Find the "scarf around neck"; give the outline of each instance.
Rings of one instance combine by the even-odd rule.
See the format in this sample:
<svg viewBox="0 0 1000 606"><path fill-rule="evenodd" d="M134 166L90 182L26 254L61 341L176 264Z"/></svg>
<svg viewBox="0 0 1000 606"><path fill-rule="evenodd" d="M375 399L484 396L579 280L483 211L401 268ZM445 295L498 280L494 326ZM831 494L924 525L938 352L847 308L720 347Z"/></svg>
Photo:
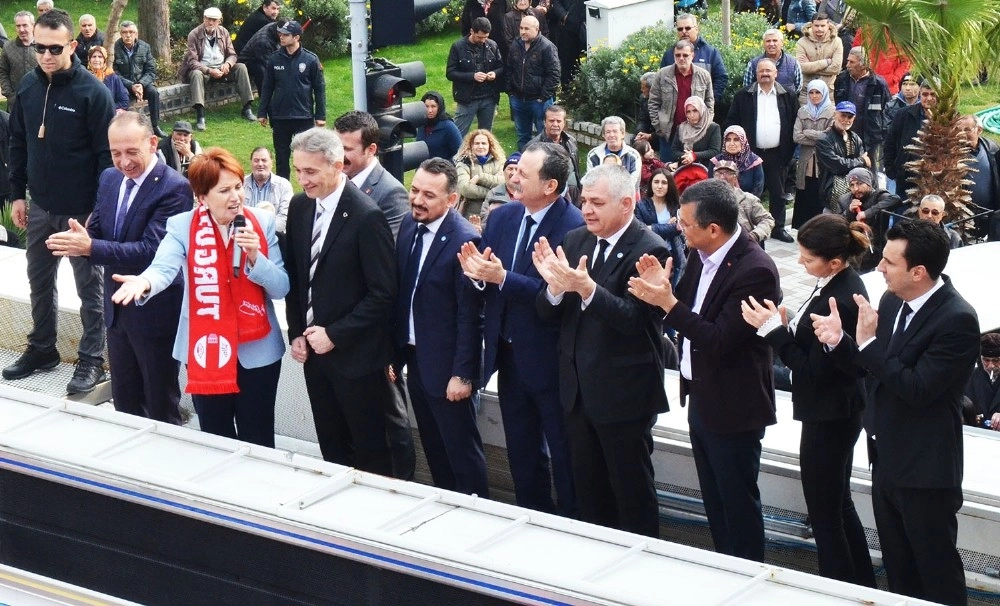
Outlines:
<svg viewBox="0 0 1000 606"><path fill-rule="evenodd" d="M199 205L193 212L189 237L189 252L187 259L186 289L189 307L188 380L185 393L208 395L239 393L237 381L238 344L264 338L270 331L270 323L266 311L263 287L250 281L243 270L235 277L231 265L232 247L236 245L233 237L225 246L217 224L204 205ZM267 255L267 241L254 214L247 211L246 219L260 239L259 254Z"/></svg>

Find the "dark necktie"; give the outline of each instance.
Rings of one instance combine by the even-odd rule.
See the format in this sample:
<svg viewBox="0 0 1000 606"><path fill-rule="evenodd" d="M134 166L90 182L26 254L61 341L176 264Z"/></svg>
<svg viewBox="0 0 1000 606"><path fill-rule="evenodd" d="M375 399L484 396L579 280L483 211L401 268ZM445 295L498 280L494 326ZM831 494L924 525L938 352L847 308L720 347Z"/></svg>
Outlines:
<svg viewBox="0 0 1000 606"><path fill-rule="evenodd" d="M912 312L910 306L904 302L900 312L898 320L893 333L891 337L888 349L890 350L894 350L898 347L905 329L907 319Z"/></svg>
<svg viewBox="0 0 1000 606"><path fill-rule="evenodd" d="M515 250L511 266L512 271L516 266L518 261L522 256L528 252L531 240L531 228L536 223L531 215L526 215L523 221L522 229L518 241L518 246Z"/></svg>
<svg viewBox="0 0 1000 606"><path fill-rule="evenodd" d="M412 298L418 279L418 275L420 268L420 261L422 254L424 235L429 231L426 225L421 224L418 227L412 246L403 277L404 282L402 293L406 301L411 302Z"/></svg>
<svg viewBox="0 0 1000 606"><path fill-rule="evenodd" d="M609 242L605 239L599 239L598 244L598 250L592 265L591 274L592 278L598 276L605 263L605 258Z"/></svg>
<svg viewBox="0 0 1000 606"><path fill-rule="evenodd" d="M123 198L121 199L116 216L114 230L114 236L116 240L121 233L126 215L128 210L130 196L137 183L132 179L128 179L126 182L126 186Z"/></svg>

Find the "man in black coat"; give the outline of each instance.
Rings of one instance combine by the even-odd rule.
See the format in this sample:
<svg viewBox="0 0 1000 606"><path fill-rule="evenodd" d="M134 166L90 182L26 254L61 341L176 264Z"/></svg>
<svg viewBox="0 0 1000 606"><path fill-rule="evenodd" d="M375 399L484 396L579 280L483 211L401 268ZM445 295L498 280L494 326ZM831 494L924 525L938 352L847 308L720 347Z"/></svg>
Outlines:
<svg viewBox="0 0 1000 606"><path fill-rule="evenodd" d="M237 53L240 53L244 47L258 31L267 25L276 21L280 13L281 3L277 0L263 0L261 6L247 17L243 24L238 31L235 39L233 45Z"/></svg>
<svg viewBox="0 0 1000 606"><path fill-rule="evenodd" d="M908 162L916 159L915 153L904 148L914 142L925 119L929 119L930 115L937 103L937 95L927 79L920 84L919 103L907 107L899 111L894 117L886 138L884 148L884 160L885 172L888 178L895 180L897 194L905 201L909 198L908 190L916 186L912 181L913 174L904 166Z"/></svg>
<svg viewBox="0 0 1000 606"><path fill-rule="evenodd" d="M792 135L798 109L798 97L776 82L777 70L774 62L766 58L759 61L757 67L757 82L737 92L732 102L725 126L738 125L743 127L753 152L762 157L765 182L769 200L769 211L776 221L771 237L789 243L794 240L785 229L786 215L786 200L784 186L788 168L795 146Z"/></svg>
<svg viewBox="0 0 1000 606"><path fill-rule="evenodd" d="M324 460L391 477L393 468L386 439L385 410L392 405L392 394L385 370L391 359L390 327L397 288L393 237L382 210L343 175L344 148L335 131L316 127L294 136L292 143L293 163L303 192L291 199L286 227L287 247L286 267L291 285L286 300L288 335L293 359L302 363L319 443Z"/></svg>
<svg viewBox="0 0 1000 606"><path fill-rule="evenodd" d="M847 59L847 67L835 79L833 97L837 102L848 101L854 103L857 112L851 131L859 134L872 161L872 167L877 170L882 168L882 146L888 128L886 110L891 97L885 79L870 69L866 53L863 47L855 47L850 49Z"/></svg>
<svg viewBox="0 0 1000 606"><path fill-rule="evenodd" d="M99 46L104 46L105 42L104 34L97 29L96 21L94 16L90 14L84 14L79 17L78 21L80 33L76 36L77 46L74 52L83 65L87 66L89 57L89 51L93 48Z"/></svg>
<svg viewBox="0 0 1000 606"><path fill-rule="evenodd" d="M653 446L650 432L658 413L669 410L663 383L664 356L661 313L654 306L641 302L628 292L629 278L637 275L636 263L646 254L662 262L670 254L663 241L634 218L634 185L629 173L619 166L603 165L591 169L582 180L583 215L587 225L568 232L559 251L553 251L547 238L539 238L533 257L535 267L547 286L537 296L537 311L543 320L560 322L559 349L559 392L565 415L578 508L581 520L654 537L659 534L659 519L651 456Z"/></svg>
<svg viewBox="0 0 1000 606"><path fill-rule="evenodd" d="M957 514L963 503L963 393L979 353L980 329L976 313L942 274L950 252L948 238L939 227L927 221L902 221L890 228L879 271L884 274L887 290L876 310L862 297L855 295L859 310L855 341L844 333L837 308L832 303L830 316L812 316L817 334L837 363L852 363L870 374L868 401L873 413L865 426L872 441L872 503L890 591L942 604L965 605L967 601L963 563L956 546Z"/></svg>

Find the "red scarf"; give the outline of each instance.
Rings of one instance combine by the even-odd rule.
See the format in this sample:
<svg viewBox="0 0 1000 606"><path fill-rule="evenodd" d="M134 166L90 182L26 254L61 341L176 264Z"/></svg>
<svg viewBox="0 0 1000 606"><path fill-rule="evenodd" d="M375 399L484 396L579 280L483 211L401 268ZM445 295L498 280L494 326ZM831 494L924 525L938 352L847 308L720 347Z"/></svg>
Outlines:
<svg viewBox="0 0 1000 606"><path fill-rule="evenodd" d="M270 324L266 311L263 288L249 280L241 270L240 277L234 277L230 261L234 238L230 239L229 246L224 246L218 229L205 206L200 205L194 211L190 227L187 281L189 312L188 376L187 393L208 395L238 393L236 344L261 339L270 332ZM259 254L268 255L267 242L258 222L251 212L245 215L260 240Z"/></svg>

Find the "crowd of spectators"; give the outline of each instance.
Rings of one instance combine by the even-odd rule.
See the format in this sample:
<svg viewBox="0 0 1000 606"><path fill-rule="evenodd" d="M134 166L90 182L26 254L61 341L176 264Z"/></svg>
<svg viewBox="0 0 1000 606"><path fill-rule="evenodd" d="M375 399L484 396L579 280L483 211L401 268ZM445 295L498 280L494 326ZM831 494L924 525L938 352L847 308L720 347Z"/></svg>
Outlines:
<svg viewBox="0 0 1000 606"><path fill-rule="evenodd" d="M960 460L961 439L953 436L965 396L975 422L999 429L997 335L980 338L974 315L941 272L950 250L966 240L945 219L946 200L931 194L909 209L899 195L911 180L912 141L937 102L932 84L906 73L894 91L857 45L845 55L832 2L794 19L801 34L794 55L785 52L783 30L767 29L725 117L714 115L729 79L719 53L700 36L696 16L681 15L659 71L643 74L635 137L619 115L601 120L602 142L581 157L564 108L555 101L580 56L578 2L468 2L446 66L457 114L452 119L443 93L422 95L427 121L417 134L430 150L407 189L378 163L378 124L367 112L347 112L327 130L325 85L318 57L301 47L302 25L279 19L280 3L265 0L232 38L212 6L189 36L180 78L192 86L196 124L178 120L169 135L160 129L155 63L134 22L122 21L111 61L92 14L79 16L77 37L69 15L41 0L37 11L14 14L15 32L0 54L0 86L12 115L0 114L5 169L0 194L11 198L14 223L26 229L33 326L26 351L2 376L13 381L57 365L53 278L63 255L74 268L84 330L69 394L88 392L105 377L103 353L107 337L116 409L180 424L177 370L184 363L202 430L273 447L274 407L286 341L304 374L323 458L380 474L412 479L415 456L406 408L409 399L435 485L488 498L484 448L475 425L478 391L496 371L516 501L524 506L656 537L659 529L649 433L657 414L668 409L663 368L678 368L703 500L717 551L757 560L765 557L758 474L764 429L775 422L773 355L789 367L795 417L802 422L801 477L824 576L874 586L871 561L850 492L851 454L865 421L876 470L873 499L891 588L910 595L961 604L955 578L954 498L961 502L960 481L901 445L898 414L917 399L934 412L937 457ZM242 118L271 127L273 147L254 148L248 175L228 150L202 147L193 134L206 129L205 88L220 80L238 85ZM784 224L791 199L800 262L818 282L812 296L791 316L782 306L778 270L763 249L768 238L795 242ZM1000 192L997 151L974 116L964 116L973 203L994 211ZM502 91L508 94L518 147L507 154L491 131ZM942 350L951 356L944 388L915 393L912 384ZM870 304L858 273L876 269L884 274L890 295ZM931 484L887 471L916 456ZM993 240L1000 236L996 214L976 218L976 234ZM941 529L916 539L911 517L939 522ZM273 304L285 298L289 331L282 336ZM942 571L928 575L920 560L938 554ZM132 99L147 102L149 116L129 110ZM795 194L784 189L795 157ZM262 96L255 116L252 80ZM293 193L292 169L303 192Z"/></svg>

